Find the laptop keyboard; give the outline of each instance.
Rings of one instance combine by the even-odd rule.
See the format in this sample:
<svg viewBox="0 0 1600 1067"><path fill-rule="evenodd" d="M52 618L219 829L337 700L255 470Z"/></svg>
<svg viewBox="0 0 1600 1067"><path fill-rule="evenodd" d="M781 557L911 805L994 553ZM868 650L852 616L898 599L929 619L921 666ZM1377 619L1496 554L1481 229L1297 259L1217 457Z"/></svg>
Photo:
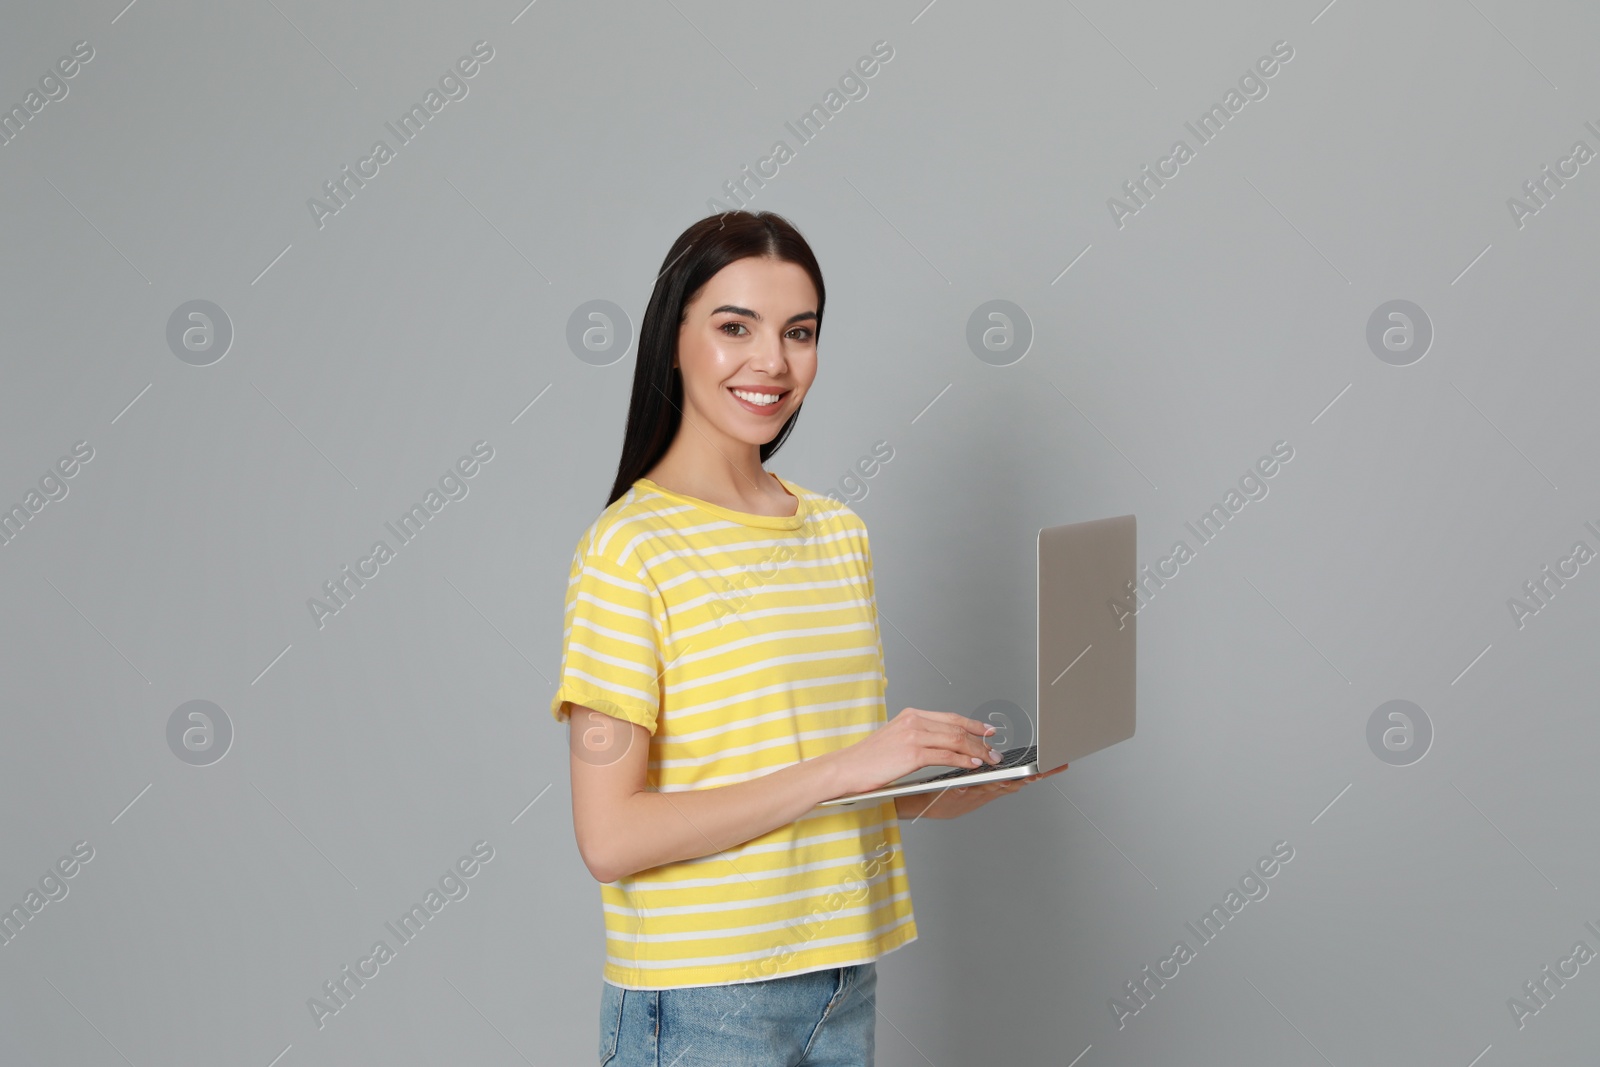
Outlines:
<svg viewBox="0 0 1600 1067"><path fill-rule="evenodd" d="M1030 763L1035 760L1037 753L1037 745L1030 745L1025 747L1007 750L1001 753L1001 759L996 763L967 768L956 768L944 773L920 780L916 784L942 781Z"/></svg>

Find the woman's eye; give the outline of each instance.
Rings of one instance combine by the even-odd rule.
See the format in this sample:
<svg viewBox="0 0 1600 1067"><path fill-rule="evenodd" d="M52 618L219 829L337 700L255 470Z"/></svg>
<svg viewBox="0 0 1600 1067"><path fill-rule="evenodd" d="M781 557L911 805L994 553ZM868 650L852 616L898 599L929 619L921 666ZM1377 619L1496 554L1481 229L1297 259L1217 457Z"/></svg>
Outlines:
<svg viewBox="0 0 1600 1067"><path fill-rule="evenodd" d="M789 339L802 342L810 340L813 335L812 330L807 327L797 327L785 334ZM748 327L743 323L735 320L731 320L720 325L718 329L732 336L742 336L738 333L730 333L730 329L749 332Z"/></svg>

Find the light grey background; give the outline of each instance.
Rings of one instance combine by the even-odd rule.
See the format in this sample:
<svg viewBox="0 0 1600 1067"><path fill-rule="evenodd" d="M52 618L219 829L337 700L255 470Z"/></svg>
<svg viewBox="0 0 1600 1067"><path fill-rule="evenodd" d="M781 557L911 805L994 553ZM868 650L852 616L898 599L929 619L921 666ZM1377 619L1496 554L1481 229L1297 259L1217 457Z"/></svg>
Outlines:
<svg viewBox="0 0 1600 1067"><path fill-rule="evenodd" d="M967 712L996 697L1031 705L1032 538L1039 526L1134 512L1143 564L1185 539L1197 553L1141 610L1137 736L964 819L905 828L919 940L880 962L880 1064L1451 1064L1578 1063L1599 1041L1600 963L1590 963L1519 1029L1507 1002L1600 924L1594 726L1599 565L1586 565L1519 629L1506 602L1581 540L1600 548L1593 322L1600 162L1588 164L1519 228L1506 202L1600 125L1596 12L1580 3L1168 3L790 5L502 3L7 3L0 40L0 104L9 109L80 39L95 55L0 153L4 373L0 505L18 503L79 440L94 455L0 552L5 688L0 768L0 905L16 905L79 840L95 853L0 952L0 1060L7 1064L593 1063L603 947L600 903L571 836L565 731L549 715L569 554L614 477L635 353L597 367L567 347L568 316L590 300L612 300L637 324L667 246L738 173L785 139L796 154L748 203L787 215L815 246L829 289L818 378L793 436L768 467L824 492L883 440L895 454L853 497L873 536L891 703ZM320 1030L307 1004L479 840L495 849L468 887ZM480 39L494 58L320 230L306 205ZM480 440L494 456L347 606L319 628L306 606ZM1110 1004L1280 840L1295 858L1124 1027ZM1434 736L1422 761L1393 767L1367 746L1368 717L1395 698L1423 708ZM219 305L235 332L224 359L194 367L167 346L168 317L197 298ZM1394 367L1367 345L1368 316L1402 298L1424 309L1435 337L1421 361ZM168 720L192 699L218 704L235 733L224 759L194 767L168 748ZM1023 359L996 367L966 345L969 316L996 298L1021 307L1034 335ZM1209 545L1185 530L1280 440L1295 454ZM1281 40L1295 53L1209 145L1185 130ZM808 145L787 129L881 40L895 53ZM1106 203L1182 136L1196 156L1120 228Z"/></svg>

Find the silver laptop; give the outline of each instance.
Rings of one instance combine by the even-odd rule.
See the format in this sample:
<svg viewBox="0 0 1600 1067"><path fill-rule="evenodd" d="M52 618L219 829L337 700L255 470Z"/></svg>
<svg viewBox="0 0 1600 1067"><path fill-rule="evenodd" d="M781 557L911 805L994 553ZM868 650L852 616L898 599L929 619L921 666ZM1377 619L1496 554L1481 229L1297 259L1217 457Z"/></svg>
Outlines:
<svg viewBox="0 0 1600 1067"><path fill-rule="evenodd" d="M1032 743L1000 750L1001 762L972 768L924 767L877 789L824 801L824 805L850 806L897 796L1012 779L1046 772L1132 736L1135 731L1136 634L1133 591L1135 578L1136 522L1132 514L1040 529L1036 544L1036 696Z"/></svg>

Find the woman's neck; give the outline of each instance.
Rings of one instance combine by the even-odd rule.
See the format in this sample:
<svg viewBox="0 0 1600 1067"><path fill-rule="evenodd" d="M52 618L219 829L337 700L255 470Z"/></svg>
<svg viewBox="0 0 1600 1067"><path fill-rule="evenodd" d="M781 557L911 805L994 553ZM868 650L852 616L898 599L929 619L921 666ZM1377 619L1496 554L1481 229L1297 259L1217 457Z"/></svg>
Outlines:
<svg viewBox="0 0 1600 1067"><path fill-rule="evenodd" d="M738 469L726 461L689 467L668 453L644 476L667 489L736 511L779 517L790 517L797 513L798 501L780 482L757 463L754 472Z"/></svg>

